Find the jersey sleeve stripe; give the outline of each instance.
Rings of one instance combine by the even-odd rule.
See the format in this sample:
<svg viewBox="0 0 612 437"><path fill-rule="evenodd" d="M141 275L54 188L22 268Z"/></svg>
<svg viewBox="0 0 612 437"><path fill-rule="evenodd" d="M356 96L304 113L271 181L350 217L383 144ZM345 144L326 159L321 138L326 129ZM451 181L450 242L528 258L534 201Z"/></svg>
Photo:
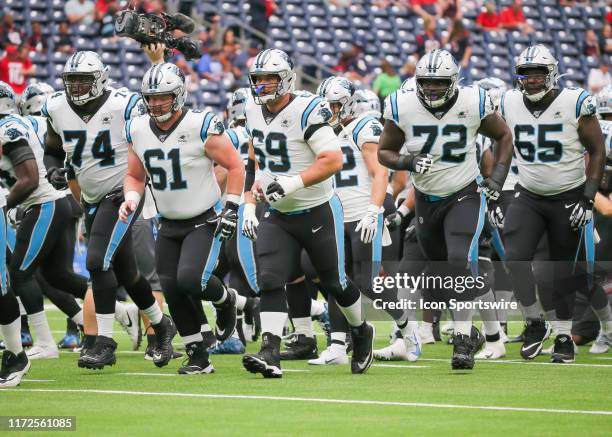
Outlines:
<svg viewBox="0 0 612 437"><path fill-rule="evenodd" d="M208 112L204 118L201 130L201 138L203 142L205 142L207 137L207 132L211 121L214 117L214 115L210 112Z"/></svg>
<svg viewBox="0 0 612 437"><path fill-rule="evenodd" d="M505 105L504 107L505 101L506 93L503 93L501 97L500 104L501 113L504 118L505 116Z"/></svg>
<svg viewBox="0 0 612 437"><path fill-rule="evenodd" d="M27 133L28 129L28 126L19 119L15 117L10 116L0 120L0 127L10 122L15 122L21 125L26 131Z"/></svg>
<svg viewBox="0 0 612 437"><path fill-rule="evenodd" d="M480 118L484 118L483 117L485 113L485 107L486 93L483 89L479 87L479 95L480 99L479 106Z"/></svg>
<svg viewBox="0 0 612 437"><path fill-rule="evenodd" d="M126 122L125 129L126 139L128 143L132 143L132 139L130 131L131 125L132 120L130 119Z"/></svg>
<svg viewBox="0 0 612 437"><path fill-rule="evenodd" d="M392 114L393 120L397 125L399 122L398 113L397 98L397 94L398 93L394 92L390 95L390 99Z"/></svg>
<svg viewBox="0 0 612 437"><path fill-rule="evenodd" d="M239 141L237 135L234 131L233 129L227 129L226 131L232 142L232 143L237 150L239 149Z"/></svg>
<svg viewBox="0 0 612 437"><path fill-rule="evenodd" d="M129 120L132 111L135 106L140 98L141 97L135 94L130 98L125 110L124 117L125 120Z"/></svg>
<svg viewBox="0 0 612 437"><path fill-rule="evenodd" d="M358 142L358 138L359 134L364 127L365 127L368 122L373 120L373 116L367 116L362 120L358 123L353 131L353 140L356 146L359 147Z"/></svg>
<svg viewBox="0 0 612 437"><path fill-rule="evenodd" d="M303 131L307 126L307 122L310 115L316 106L321 102L321 97L317 97L312 100L304 111L302 115L301 122L301 127Z"/></svg>
<svg viewBox="0 0 612 437"><path fill-rule="evenodd" d="M47 103L46 100L41 109L42 114L46 117L47 117L48 119L49 115L47 107Z"/></svg>
<svg viewBox="0 0 612 437"><path fill-rule="evenodd" d="M579 96L576 105L576 118L579 118L583 102L589 97L589 93L587 91L583 90L581 94Z"/></svg>

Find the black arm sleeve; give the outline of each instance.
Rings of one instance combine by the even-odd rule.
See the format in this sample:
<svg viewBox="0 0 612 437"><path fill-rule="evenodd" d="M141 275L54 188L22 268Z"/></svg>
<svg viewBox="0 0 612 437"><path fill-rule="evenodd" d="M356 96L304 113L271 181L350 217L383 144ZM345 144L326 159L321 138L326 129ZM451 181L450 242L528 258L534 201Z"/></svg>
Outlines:
<svg viewBox="0 0 612 437"><path fill-rule="evenodd" d="M247 162L246 168L246 172L244 188L244 192L250 191L254 182L255 178L255 162L253 159L249 158Z"/></svg>
<svg viewBox="0 0 612 437"><path fill-rule="evenodd" d="M11 162L14 167L30 159L35 159L35 156L27 141L22 138L17 141L8 143L3 146L3 152L11 161Z"/></svg>

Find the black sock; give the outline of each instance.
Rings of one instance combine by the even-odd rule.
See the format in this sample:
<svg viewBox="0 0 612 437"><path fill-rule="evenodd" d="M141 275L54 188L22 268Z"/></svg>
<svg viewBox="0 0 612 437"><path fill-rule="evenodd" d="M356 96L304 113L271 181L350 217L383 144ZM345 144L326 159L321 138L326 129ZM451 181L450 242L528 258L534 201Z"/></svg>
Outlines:
<svg viewBox="0 0 612 437"><path fill-rule="evenodd" d="M498 331L496 334L490 335L485 335L485 338L487 342L495 342L500 340L500 335Z"/></svg>
<svg viewBox="0 0 612 437"><path fill-rule="evenodd" d="M78 327L77 325L72 319L68 318L66 319L67 323L66 328L66 332L71 333L77 333L78 331Z"/></svg>
<svg viewBox="0 0 612 437"><path fill-rule="evenodd" d="M150 346L154 347L156 344L156 339L155 334L147 334L147 345Z"/></svg>
<svg viewBox="0 0 612 437"><path fill-rule="evenodd" d="M30 334L30 328L28 322L28 316L26 315L22 315L21 318L21 332Z"/></svg>

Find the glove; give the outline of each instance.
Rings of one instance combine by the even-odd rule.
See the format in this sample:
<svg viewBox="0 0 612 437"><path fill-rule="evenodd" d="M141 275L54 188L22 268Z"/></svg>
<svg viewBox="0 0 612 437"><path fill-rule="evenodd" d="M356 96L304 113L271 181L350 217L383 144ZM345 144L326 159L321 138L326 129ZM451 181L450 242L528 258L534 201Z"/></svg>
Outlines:
<svg viewBox="0 0 612 437"><path fill-rule="evenodd" d="M389 215L385 219L385 224L389 231L392 231L398 228L401 224L403 220L409 213L410 209L404 205L401 205L396 211Z"/></svg>
<svg viewBox="0 0 612 437"><path fill-rule="evenodd" d="M238 206L235 202L226 201L226 205L220 214L208 220L207 223L216 225L214 236L219 238L222 241L229 239L233 234L236 228L238 219Z"/></svg>
<svg viewBox="0 0 612 437"><path fill-rule="evenodd" d="M592 220L593 213L592 212L593 205L593 201L586 198L581 198L575 205L570 216L570 225L572 229L577 230L583 228L586 224Z"/></svg>
<svg viewBox="0 0 612 437"><path fill-rule="evenodd" d="M378 218L380 207L374 205L370 205L366 214L359 222L355 229L356 233L357 232L361 231L360 240L365 244L370 244L374 238L377 232Z"/></svg>
<svg viewBox="0 0 612 437"><path fill-rule="evenodd" d="M420 174L426 174L430 169L433 165L433 156L430 154L419 154L415 155L409 154L401 155L400 159L398 163L399 168L404 168L409 171Z"/></svg>
<svg viewBox="0 0 612 437"><path fill-rule="evenodd" d="M488 200L493 200L495 201L499 199L502 188L499 183L491 178L488 178L481 182L478 188L478 192L482 192Z"/></svg>
<svg viewBox="0 0 612 437"><path fill-rule="evenodd" d="M492 226L499 229L503 229L504 223L504 214L502 209L499 203L495 200L487 200L487 212L489 221Z"/></svg>
<svg viewBox="0 0 612 437"><path fill-rule="evenodd" d="M299 189L304 187L303 181L300 175L290 177L284 176L275 176L274 182L270 183L266 191L266 196L271 202L275 202L291 194Z"/></svg>
<svg viewBox="0 0 612 437"><path fill-rule="evenodd" d="M25 214L25 210L20 206L17 206L17 207L9 209L7 213L7 215L8 221L11 226L16 229L18 228Z"/></svg>
<svg viewBox="0 0 612 437"><path fill-rule="evenodd" d="M55 189L59 190L63 190L68 188L68 184L65 176L67 172L67 169L63 168L54 167L50 167L47 171L46 177L49 182Z"/></svg>
<svg viewBox="0 0 612 437"><path fill-rule="evenodd" d="M259 222L256 216L255 212L256 208L254 204L248 203L244 206L243 214L244 214L241 231L243 235L255 242L257 238L257 233Z"/></svg>

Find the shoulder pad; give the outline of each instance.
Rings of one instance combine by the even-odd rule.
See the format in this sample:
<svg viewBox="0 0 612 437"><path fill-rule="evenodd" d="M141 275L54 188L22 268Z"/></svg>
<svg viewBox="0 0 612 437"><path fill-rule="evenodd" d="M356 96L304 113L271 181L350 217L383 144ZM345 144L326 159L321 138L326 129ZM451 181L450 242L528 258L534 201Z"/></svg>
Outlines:
<svg viewBox="0 0 612 437"><path fill-rule="evenodd" d="M298 96L298 98L303 98L307 100L307 102L301 116L301 128L304 132L311 125L327 124L333 115L328 102L319 96L311 96L307 97L303 96Z"/></svg>
<svg viewBox="0 0 612 437"><path fill-rule="evenodd" d="M200 135L203 142L211 135L217 135L221 134L226 130L222 122L217 115L212 112L208 112L196 113L202 120Z"/></svg>
<svg viewBox="0 0 612 437"><path fill-rule="evenodd" d="M5 143L14 142L23 139L27 141L29 138L29 130L28 126L24 120L20 118L13 116L9 116L0 120L0 143L4 144Z"/></svg>

